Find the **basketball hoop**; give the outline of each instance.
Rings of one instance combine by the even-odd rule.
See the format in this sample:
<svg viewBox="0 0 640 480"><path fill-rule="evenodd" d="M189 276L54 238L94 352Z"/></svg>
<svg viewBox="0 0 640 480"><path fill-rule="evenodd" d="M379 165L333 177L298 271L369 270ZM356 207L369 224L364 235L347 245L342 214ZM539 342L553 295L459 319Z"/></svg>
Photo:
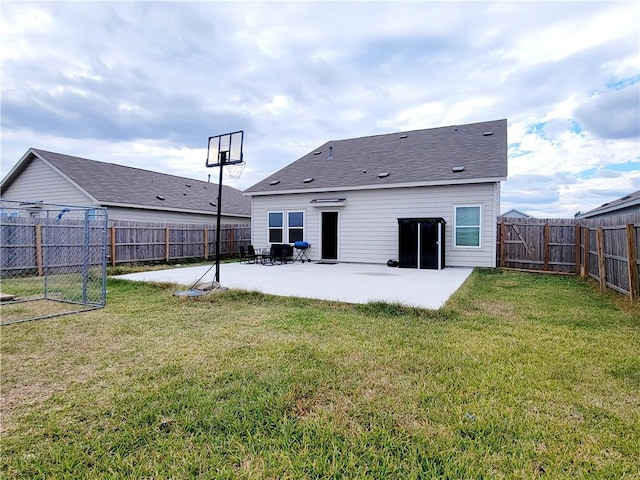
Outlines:
<svg viewBox="0 0 640 480"><path fill-rule="evenodd" d="M238 179L244 171L245 166L242 151L244 132L241 130L235 132L208 137L208 143L206 165L208 167L220 167L219 176L217 202L216 226L215 271L214 283L212 285L220 285L220 270L221 216L223 172L231 179Z"/></svg>
<svg viewBox="0 0 640 480"><path fill-rule="evenodd" d="M243 161L238 163L224 164L223 174L230 180L236 180L240 178L244 171L247 163Z"/></svg>

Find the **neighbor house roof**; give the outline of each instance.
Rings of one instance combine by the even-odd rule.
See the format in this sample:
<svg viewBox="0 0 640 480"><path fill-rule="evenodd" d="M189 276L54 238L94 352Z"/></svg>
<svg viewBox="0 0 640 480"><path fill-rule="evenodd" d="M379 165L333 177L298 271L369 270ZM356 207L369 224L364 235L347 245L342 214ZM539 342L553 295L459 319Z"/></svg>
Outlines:
<svg viewBox="0 0 640 480"><path fill-rule="evenodd" d="M506 212L505 212L500 215L501 217L522 218L533 218L532 216L526 213L516 209L512 209Z"/></svg>
<svg viewBox="0 0 640 480"><path fill-rule="evenodd" d="M99 204L105 206L118 206L138 208L148 208L195 213L213 213L217 211L216 201L218 194L218 185L202 181L125 166L31 148L2 181L2 190L6 189L36 157L52 168ZM250 217L250 202L239 190L223 185L222 200L222 211L223 215L242 216Z"/></svg>
<svg viewBox="0 0 640 480"><path fill-rule="evenodd" d="M596 217L604 215L612 215L618 213L623 213L636 211L640 211L640 190L639 190L612 201L605 203L598 207L589 211L580 214L575 217L580 218L587 218Z"/></svg>
<svg viewBox="0 0 640 480"><path fill-rule="evenodd" d="M331 141L315 149L267 178L247 189L244 193L250 195L261 195L278 193L349 190L354 189L389 188L403 186L435 185L505 180L507 175L507 121L503 119L492 121Z"/></svg>

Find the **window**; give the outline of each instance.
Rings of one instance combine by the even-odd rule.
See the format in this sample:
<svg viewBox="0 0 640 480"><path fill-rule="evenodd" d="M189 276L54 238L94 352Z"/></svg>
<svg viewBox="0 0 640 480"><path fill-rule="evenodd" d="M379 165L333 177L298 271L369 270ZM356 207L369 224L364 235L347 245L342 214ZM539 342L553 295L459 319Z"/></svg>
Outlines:
<svg viewBox="0 0 640 480"><path fill-rule="evenodd" d="M268 239L269 243L284 243L282 242L292 243L304 240L304 211L290 211L285 213L283 212L268 212Z"/></svg>
<svg viewBox="0 0 640 480"><path fill-rule="evenodd" d="M304 241L304 212L300 211L294 211L292 212L288 212L288 242L293 243L297 241Z"/></svg>
<svg viewBox="0 0 640 480"><path fill-rule="evenodd" d="M269 243L282 243L283 239L283 212L269 212L268 217Z"/></svg>
<svg viewBox="0 0 640 480"><path fill-rule="evenodd" d="M480 241L481 235L481 206L455 206L455 224L454 231L455 239L454 243L455 247L474 247L479 248L481 245Z"/></svg>

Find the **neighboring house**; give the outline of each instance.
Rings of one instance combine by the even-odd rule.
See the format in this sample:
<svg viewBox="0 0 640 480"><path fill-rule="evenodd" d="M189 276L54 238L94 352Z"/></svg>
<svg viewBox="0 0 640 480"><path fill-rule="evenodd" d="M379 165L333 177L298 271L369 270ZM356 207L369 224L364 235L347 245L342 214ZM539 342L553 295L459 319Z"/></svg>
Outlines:
<svg viewBox="0 0 640 480"><path fill-rule="evenodd" d="M256 247L266 247L274 243L293 243L301 239L311 244L306 253L313 260L372 263L380 264L395 258L403 267L440 268L447 266L496 266L496 219L500 210L500 182L507 178L507 120L503 120L411 131L328 142L246 190L252 201L252 241Z"/></svg>
<svg viewBox="0 0 640 480"><path fill-rule="evenodd" d="M145 222L191 224L216 224L218 185L211 183L135 168L30 148L1 182L0 191L3 199L71 205L107 207L109 219ZM228 224L250 224L250 202L239 190L223 185L221 222Z"/></svg>
<svg viewBox="0 0 640 480"><path fill-rule="evenodd" d="M626 214L636 213L640 212L640 190L624 196L618 199L604 204L596 208L586 212L577 214L575 218L584 219L591 219L609 217Z"/></svg>
<svg viewBox="0 0 640 480"><path fill-rule="evenodd" d="M501 217L518 218L535 218L530 215L516 209L512 209L500 215Z"/></svg>

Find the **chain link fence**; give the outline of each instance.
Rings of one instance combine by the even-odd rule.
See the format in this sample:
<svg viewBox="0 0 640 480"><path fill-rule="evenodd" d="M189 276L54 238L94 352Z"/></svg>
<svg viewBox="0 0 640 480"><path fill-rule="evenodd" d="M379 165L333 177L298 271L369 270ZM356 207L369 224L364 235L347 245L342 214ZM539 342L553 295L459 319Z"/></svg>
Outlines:
<svg viewBox="0 0 640 480"><path fill-rule="evenodd" d="M2 325L46 318L100 308L106 305L106 255L108 224L106 208L85 207L49 204L38 202L23 202L0 199L0 300Z"/></svg>

